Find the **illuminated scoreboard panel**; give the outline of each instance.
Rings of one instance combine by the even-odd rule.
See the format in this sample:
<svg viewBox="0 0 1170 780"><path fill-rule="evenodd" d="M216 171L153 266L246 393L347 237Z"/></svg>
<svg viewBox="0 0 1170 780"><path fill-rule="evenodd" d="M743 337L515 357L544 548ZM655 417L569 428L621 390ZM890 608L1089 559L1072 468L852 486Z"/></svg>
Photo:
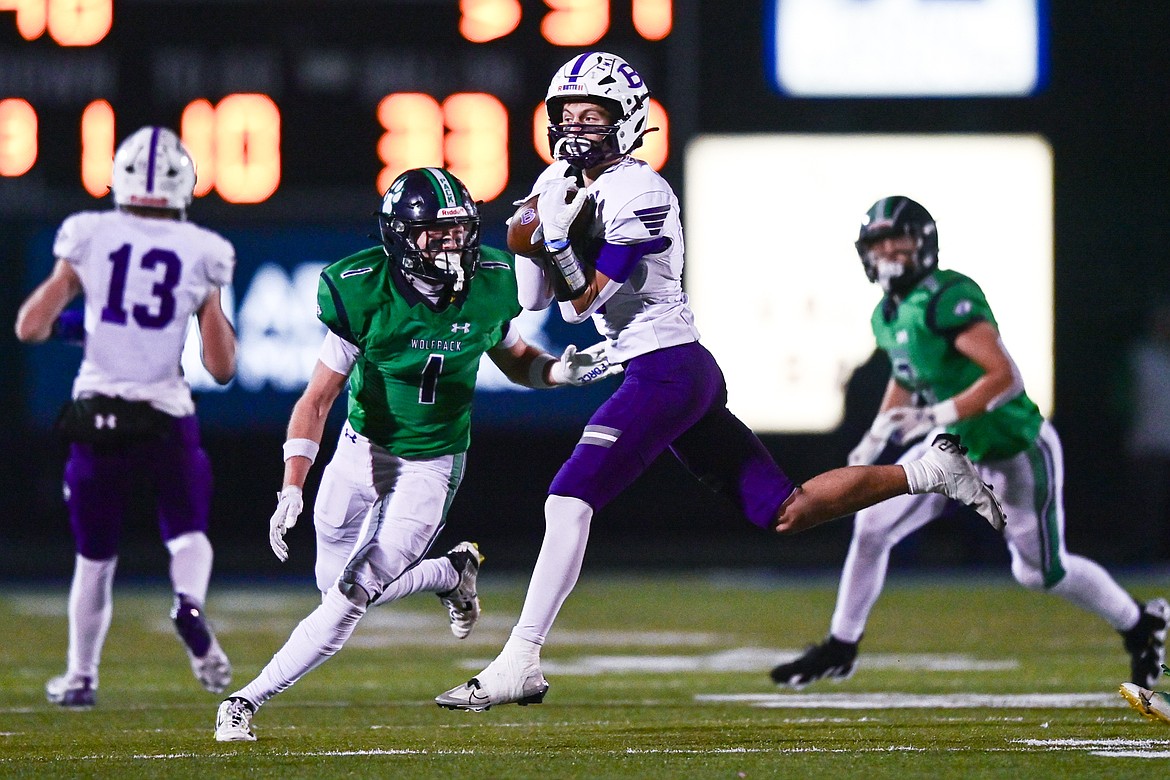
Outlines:
<svg viewBox="0 0 1170 780"><path fill-rule="evenodd" d="M593 48L615 51L640 69L656 91L650 118L656 128L638 154L660 170L669 160L671 86L663 63L675 24L672 0L355 0L348 3L169 0L0 0L0 181L22 181L49 188L81 188L95 198L105 195L116 142L144 123L177 127L198 164L197 198L213 194L227 203L262 203L286 188L360 186L381 192L402 169L423 165L446 165L465 181L476 197L490 202L511 189L525 188L548 157L542 97L553 70L576 52Z"/></svg>

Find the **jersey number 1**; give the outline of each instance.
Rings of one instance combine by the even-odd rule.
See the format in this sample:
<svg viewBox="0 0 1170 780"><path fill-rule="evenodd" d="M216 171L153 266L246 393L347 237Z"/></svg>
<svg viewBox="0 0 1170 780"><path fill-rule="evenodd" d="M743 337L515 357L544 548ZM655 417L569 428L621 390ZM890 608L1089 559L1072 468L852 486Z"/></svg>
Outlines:
<svg viewBox="0 0 1170 780"><path fill-rule="evenodd" d="M430 354L422 372L419 397L419 404L434 404L436 399L437 384L442 371L444 356L440 354Z"/></svg>

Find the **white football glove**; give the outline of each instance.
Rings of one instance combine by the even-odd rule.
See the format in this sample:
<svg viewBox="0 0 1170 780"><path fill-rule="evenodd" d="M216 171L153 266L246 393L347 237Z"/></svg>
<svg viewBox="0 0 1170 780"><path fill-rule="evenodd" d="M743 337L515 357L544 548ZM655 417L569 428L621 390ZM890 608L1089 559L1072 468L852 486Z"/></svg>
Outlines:
<svg viewBox="0 0 1170 780"><path fill-rule="evenodd" d="M550 367L550 378L554 384L567 384L577 386L588 384L621 373L623 369L622 364L611 364L606 356L605 342L600 342L579 352L575 345L568 345L560 359Z"/></svg>
<svg viewBox="0 0 1170 780"><path fill-rule="evenodd" d="M288 547L284 539L287 530L295 526L298 518L303 509L303 501L302 488L294 485L287 485L278 495L278 505L270 520L270 545L277 558L284 563L288 558Z"/></svg>
<svg viewBox="0 0 1170 780"><path fill-rule="evenodd" d="M870 465L874 463L882 453L895 429L894 425L887 412L878 415L861 441L847 456L847 464L851 466Z"/></svg>
<svg viewBox="0 0 1170 780"><path fill-rule="evenodd" d="M935 428L950 425L959 419L953 400L947 400L934 405L923 407L892 407L884 413L893 427L893 432L890 438L895 444L903 445L923 437Z"/></svg>
<svg viewBox="0 0 1170 780"><path fill-rule="evenodd" d="M570 227L584 206L587 196L586 189L580 188L571 178L558 178L552 180L540 193L537 208L545 243L555 245L568 239ZM571 193L573 198L565 203Z"/></svg>

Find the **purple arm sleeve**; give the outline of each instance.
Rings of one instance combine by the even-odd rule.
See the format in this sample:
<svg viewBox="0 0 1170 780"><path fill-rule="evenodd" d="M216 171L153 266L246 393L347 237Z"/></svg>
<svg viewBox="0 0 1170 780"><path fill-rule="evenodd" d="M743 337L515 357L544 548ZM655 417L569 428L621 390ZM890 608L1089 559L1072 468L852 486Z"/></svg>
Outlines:
<svg viewBox="0 0 1170 780"><path fill-rule="evenodd" d="M664 251L670 244L670 238L660 236L652 240L629 245L614 244L607 241L603 242L595 264L596 269L615 281L625 283L629 278L635 266L644 256Z"/></svg>

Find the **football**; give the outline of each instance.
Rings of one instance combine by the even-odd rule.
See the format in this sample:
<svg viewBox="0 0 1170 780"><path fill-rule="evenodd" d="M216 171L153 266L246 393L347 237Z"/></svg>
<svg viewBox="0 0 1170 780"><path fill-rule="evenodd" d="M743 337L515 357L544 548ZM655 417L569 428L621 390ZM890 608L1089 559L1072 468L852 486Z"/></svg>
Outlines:
<svg viewBox="0 0 1170 780"><path fill-rule="evenodd" d="M541 224L537 207L539 195L533 195L522 203L516 210L508 222L507 243L509 250L514 253L537 259L544 257L543 232L539 230ZM580 242L585 242L590 236L595 210L595 203L589 198L570 227L569 238L581 254L582 247Z"/></svg>

